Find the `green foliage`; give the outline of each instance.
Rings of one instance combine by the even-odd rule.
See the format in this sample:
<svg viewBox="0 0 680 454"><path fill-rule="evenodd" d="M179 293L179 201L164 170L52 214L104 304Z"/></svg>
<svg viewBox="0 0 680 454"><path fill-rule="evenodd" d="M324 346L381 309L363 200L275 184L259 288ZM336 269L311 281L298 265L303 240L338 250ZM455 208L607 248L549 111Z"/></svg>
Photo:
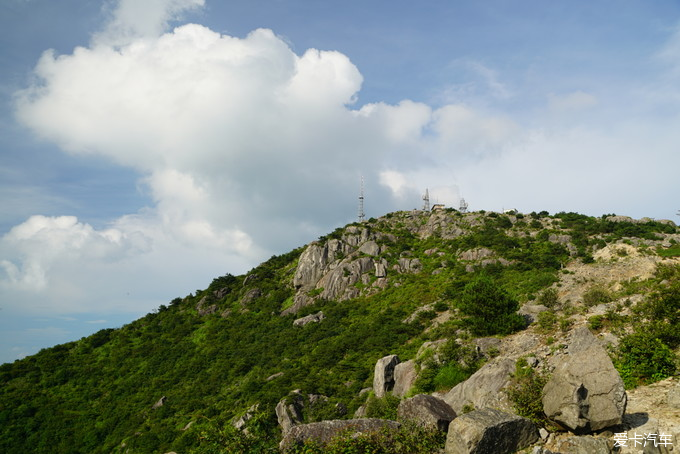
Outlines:
<svg viewBox="0 0 680 454"><path fill-rule="evenodd" d="M524 324L523 318L515 312L520 308L518 302L496 284L494 280L485 275L481 275L466 285L458 301L458 307L463 315L467 316L467 321L473 334L482 336L498 334L509 334L523 328Z"/></svg>
<svg viewBox="0 0 680 454"><path fill-rule="evenodd" d="M366 403L366 416L370 418L376 418L393 420L397 420L397 409L400 402L399 398L390 393L386 393L384 397L380 398L375 397L375 395L371 393Z"/></svg>
<svg viewBox="0 0 680 454"><path fill-rule="evenodd" d="M537 323L541 331L545 333L551 332L553 331L558 320L557 315L552 311L543 311L538 314L537 319Z"/></svg>
<svg viewBox="0 0 680 454"><path fill-rule="evenodd" d="M549 308L552 308L558 305L559 301L557 289L551 287L544 290L540 293L537 299L537 303L545 306Z"/></svg>
<svg viewBox="0 0 680 454"><path fill-rule="evenodd" d="M620 339L619 354L615 364L627 388L633 388L637 386L658 381L673 375L676 370L675 357L671 349L652 333L644 332L639 332Z"/></svg>
<svg viewBox="0 0 680 454"><path fill-rule="evenodd" d="M595 286L586 291L583 295L583 302L585 306L590 307L601 304L609 303L613 300L612 296L610 292L604 288L597 286Z"/></svg>
<svg viewBox="0 0 680 454"><path fill-rule="evenodd" d="M417 425L403 424L399 429L395 430L384 429L380 431L355 434L349 433L340 435L334 438L327 444L323 445L310 441L302 445L296 445L285 451L285 454L430 454L442 450L446 440L446 434L435 429L427 429Z"/></svg>
<svg viewBox="0 0 680 454"><path fill-rule="evenodd" d="M543 389L549 378L547 374L538 372L528 365L525 358L520 358L516 364L516 371L513 377L513 383L507 389L507 393L517 414L530 419L541 426L545 426L549 424L546 416L543 412L542 395Z"/></svg>

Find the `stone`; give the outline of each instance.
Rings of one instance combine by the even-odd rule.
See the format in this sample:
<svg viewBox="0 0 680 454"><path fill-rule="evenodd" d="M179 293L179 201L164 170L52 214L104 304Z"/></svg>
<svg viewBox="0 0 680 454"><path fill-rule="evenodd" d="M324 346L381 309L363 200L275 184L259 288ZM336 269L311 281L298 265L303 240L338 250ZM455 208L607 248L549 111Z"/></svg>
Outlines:
<svg viewBox="0 0 680 454"><path fill-rule="evenodd" d="M298 393L292 393L292 395L279 401L279 402L275 408L275 414L276 412L278 422L284 434L303 421L302 409L304 405L303 396Z"/></svg>
<svg viewBox="0 0 680 454"><path fill-rule="evenodd" d="M669 390L667 397L667 405L673 408L680 409L680 383L679 383Z"/></svg>
<svg viewBox="0 0 680 454"><path fill-rule="evenodd" d="M613 365L607 353L588 330L586 329L575 332L565 360L557 365L550 379L543 389L543 409L548 418L577 434L588 433L621 423L626 408L627 398L623 382Z"/></svg>
<svg viewBox="0 0 680 454"><path fill-rule="evenodd" d="M293 323L294 326L304 326L310 323L318 323L322 321L322 320L326 318L322 310L314 314L310 314L304 317L294 320Z"/></svg>
<svg viewBox="0 0 680 454"><path fill-rule="evenodd" d="M452 408L442 400L430 395L420 394L408 399L401 401L398 407L397 413L399 421L411 421L418 425L428 428L436 429L446 433L450 423L457 416Z"/></svg>
<svg viewBox="0 0 680 454"><path fill-rule="evenodd" d="M295 426L285 433L283 438L279 446L281 450L285 450L309 440L317 443L321 445L325 445L334 437L340 435L345 436L351 434L357 435L363 433L369 433L381 431L385 428L396 430L400 427L399 423L395 421L378 419L355 419L351 420L329 420Z"/></svg>
<svg viewBox="0 0 680 454"><path fill-rule="evenodd" d="M535 323L538 319L538 314L550 310L546 306L539 304L534 304L526 303L522 305L518 312L521 315L530 323Z"/></svg>
<svg viewBox="0 0 680 454"><path fill-rule="evenodd" d="M471 406L475 408L494 407L510 410L511 406L506 395L500 391L510 384L511 376L515 371L515 361L507 358L501 358L487 363L464 382L458 384L443 396L443 400L452 407L457 414L461 414L464 406Z"/></svg>
<svg viewBox="0 0 680 454"><path fill-rule="evenodd" d="M157 402L153 404L152 409L156 409L162 407L165 403L167 400L166 396L162 396Z"/></svg>
<svg viewBox="0 0 680 454"><path fill-rule="evenodd" d="M248 409L242 416L232 422L232 424L236 429L245 431L247 422L252 419L255 414L259 408L259 404L255 404L248 408Z"/></svg>
<svg viewBox="0 0 680 454"><path fill-rule="evenodd" d="M400 361L397 355L390 355L377 360L374 372L373 390L377 398L383 398L386 392L392 390L394 386L394 370L396 366Z"/></svg>
<svg viewBox="0 0 680 454"><path fill-rule="evenodd" d="M394 386L392 391L395 396L404 397L409 391L414 384L417 378L416 364L414 360L410 360L396 365L394 371Z"/></svg>
<svg viewBox="0 0 680 454"><path fill-rule="evenodd" d="M367 241L362 244L361 245L358 249L361 252L368 255L372 256L376 256L380 254L380 247L376 242L371 240L372 241Z"/></svg>
<svg viewBox="0 0 680 454"><path fill-rule="evenodd" d="M457 417L450 423L447 436L445 452L449 454L508 454L528 447L539 439L538 431L533 422L528 419L512 414L489 408L485 408L467 413Z"/></svg>
<svg viewBox="0 0 680 454"><path fill-rule="evenodd" d="M560 439L555 443L555 449L562 454L612 454L614 442L606 438L585 436L573 436Z"/></svg>

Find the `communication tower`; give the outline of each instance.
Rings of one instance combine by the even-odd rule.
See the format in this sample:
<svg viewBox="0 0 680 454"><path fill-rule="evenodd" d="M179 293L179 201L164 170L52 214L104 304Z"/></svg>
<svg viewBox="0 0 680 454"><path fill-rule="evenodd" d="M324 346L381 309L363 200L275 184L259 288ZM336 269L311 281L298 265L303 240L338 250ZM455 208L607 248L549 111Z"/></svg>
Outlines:
<svg viewBox="0 0 680 454"><path fill-rule="evenodd" d="M425 211L429 211L430 209L430 205L429 192L427 188L426 189L425 193L422 197L423 203L423 210Z"/></svg>
<svg viewBox="0 0 680 454"><path fill-rule="evenodd" d="M466 213L468 208L468 204L465 200L465 199L461 197L460 201L459 210L462 213Z"/></svg>
<svg viewBox="0 0 680 454"><path fill-rule="evenodd" d="M364 222L365 220L364 205L364 179L362 175L361 180L361 182L359 199L358 218L359 222Z"/></svg>

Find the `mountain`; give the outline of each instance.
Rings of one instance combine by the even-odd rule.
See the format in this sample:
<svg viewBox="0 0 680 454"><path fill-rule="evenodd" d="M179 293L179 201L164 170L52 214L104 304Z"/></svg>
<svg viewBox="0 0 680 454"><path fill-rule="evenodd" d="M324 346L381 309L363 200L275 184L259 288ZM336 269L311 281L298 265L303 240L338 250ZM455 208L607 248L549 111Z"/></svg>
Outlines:
<svg viewBox="0 0 680 454"><path fill-rule="evenodd" d="M673 385L680 342L680 231L673 222L608 215L597 218L573 213L461 213L452 209L400 212L339 228L306 246L272 258L242 276L217 276L205 289L174 300L130 324L52 348L0 368L0 452L98 453L277 452L282 433L280 425L352 418L355 414L394 420L400 400L422 393L452 401L468 378L492 365L509 364L513 373L498 405L559 434L566 429L547 417L540 403L542 385L559 370L552 362L567 342L576 342L576 329L586 327L604 344L629 394L657 382ZM374 443L393 443L380 452L399 452L394 446L413 443L411 453L443 449L445 435L403 431ZM391 355L411 373L406 390L384 392L376 382L378 361ZM491 395L482 388L455 412L465 414Z"/></svg>

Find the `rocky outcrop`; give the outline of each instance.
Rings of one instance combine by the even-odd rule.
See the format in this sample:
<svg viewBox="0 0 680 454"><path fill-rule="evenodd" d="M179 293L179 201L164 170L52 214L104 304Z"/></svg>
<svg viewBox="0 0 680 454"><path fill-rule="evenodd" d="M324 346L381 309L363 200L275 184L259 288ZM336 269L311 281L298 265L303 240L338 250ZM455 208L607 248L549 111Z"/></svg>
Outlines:
<svg viewBox="0 0 680 454"><path fill-rule="evenodd" d="M310 314L304 317L294 320L293 323L294 326L304 326L310 323L317 323L322 321L325 317L324 312L320 311L314 314Z"/></svg>
<svg viewBox="0 0 680 454"><path fill-rule="evenodd" d="M380 398L384 397L385 393L392 390L395 384L394 375L394 371L396 366L400 361L397 355L389 355L378 360L375 366L374 373L373 390L376 397Z"/></svg>
<svg viewBox="0 0 680 454"><path fill-rule="evenodd" d="M528 447L539 439L538 431L534 423L525 418L490 408L484 408L457 417L450 423L446 443L446 454L508 454Z"/></svg>
<svg viewBox="0 0 680 454"><path fill-rule="evenodd" d="M304 406L303 396L298 393L292 393L289 397L282 399L276 406L275 411L279 425L282 429L282 433L285 434L303 421L302 411Z"/></svg>
<svg viewBox="0 0 680 454"><path fill-rule="evenodd" d="M322 445L326 444L333 438L339 435L355 434L377 432L385 428L397 430L400 426L399 422L379 419L354 419L352 420L331 420L299 425L286 432L279 446L283 450L288 449L297 444L302 444L306 441L310 440Z"/></svg>
<svg viewBox="0 0 680 454"><path fill-rule="evenodd" d="M259 408L259 404L255 404L248 408L248 409L244 414L232 422L232 425L237 429L247 431L246 426L248 422L252 419Z"/></svg>
<svg viewBox="0 0 680 454"><path fill-rule="evenodd" d="M497 408L510 409L510 405L507 396L500 391L510 384L511 376L515 370L515 361L507 358L503 358L486 364L465 381L457 385L441 397L444 401L452 407L456 413L460 414L465 406L471 406L475 408L493 407Z"/></svg>
<svg viewBox="0 0 680 454"><path fill-rule="evenodd" d="M420 394L400 402L397 413L399 421L410 421L418 425L428 428L436 429L444 432L448 431L448 427L450 423L457 416L452 408L442 400L430 395Z"/></svg>
<svg viewBox="0 0 680 454"><path fill-rule="evenodd" d="M588 433L621 423L626 406L627 398L623 383L606 352L586 327L582 327L575 331L565 360L557 366L543 390L542 400L544 411L547 417L564 427L576 433Z"/></svg>
<svg viewBox="0 0 680 454"><path fill-rule="evenodd" d="M414 360L410 360L396 365L394 371L394 386L392 391L395 396L404 397L409 391L414 384L417 378L416 364Z"/></svg>

